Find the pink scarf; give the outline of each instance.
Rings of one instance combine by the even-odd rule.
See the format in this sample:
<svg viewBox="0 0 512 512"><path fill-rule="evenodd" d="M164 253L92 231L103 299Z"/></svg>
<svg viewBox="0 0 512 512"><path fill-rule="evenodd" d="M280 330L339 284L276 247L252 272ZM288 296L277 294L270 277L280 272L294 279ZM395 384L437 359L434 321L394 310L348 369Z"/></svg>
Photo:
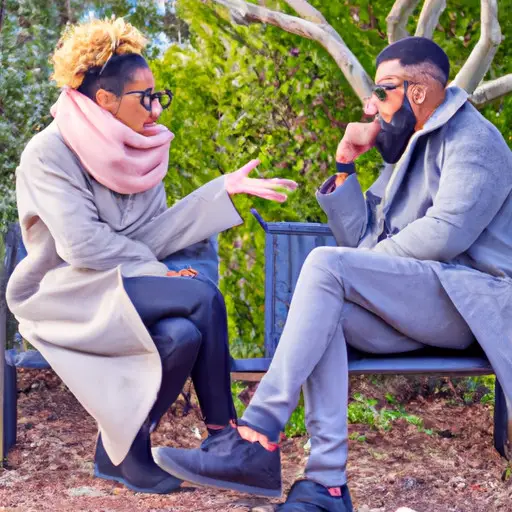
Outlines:
<svg viewBox="0 0 512 512"><path fill-rule="evenodd" d="M149 190L158 184L167 173L170 143L174 136L164 125L155 125L146 129L143 134L138 133L127 126L86 96L73 89L64 88L55 104L51 107L51 112L68 147L77 155L85 169L100 183L112 190L121 194L132 194Z"/></svg>

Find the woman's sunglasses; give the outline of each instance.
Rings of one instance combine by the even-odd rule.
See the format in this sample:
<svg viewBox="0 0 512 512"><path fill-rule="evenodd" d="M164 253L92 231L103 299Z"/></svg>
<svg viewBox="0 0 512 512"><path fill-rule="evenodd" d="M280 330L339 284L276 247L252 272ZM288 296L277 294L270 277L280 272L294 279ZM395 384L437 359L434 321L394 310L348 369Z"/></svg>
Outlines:
<svg viewBox="0 0 512 512"><path fill-rule="evenodd" d="M124 94L125 95L131 95L136 94L140 95L140 102L143 107L149 112L151 112L151 107L154 100L158 100L162 108L165 109L169 107L173 99L173 95L171 91L167 89L160 91L152 93L152 89L150 88L144 91L131 91Z"/></svg>

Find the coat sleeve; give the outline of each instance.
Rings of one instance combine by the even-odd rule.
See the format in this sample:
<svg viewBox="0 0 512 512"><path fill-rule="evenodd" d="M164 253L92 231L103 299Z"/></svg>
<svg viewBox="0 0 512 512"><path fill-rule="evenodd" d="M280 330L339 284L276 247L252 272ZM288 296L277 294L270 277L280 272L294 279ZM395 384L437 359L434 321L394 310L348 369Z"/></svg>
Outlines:
<svg viewBox="0 0 512 512"><path fill-rule="evenodd" d="M224 175L209 182L179 201L170 208L158 215L135 232L132 237L148 246L158 259L163 259L171 254L243 222L224 187Z"/></svg>
<svg viewBox="0 0 512 512"><path fill-rule="evenodd" d="M449 261L464 252L472 245L498 212L511 191L512 185L512 166L511 153L499 134L492 131L482 131L482 133L473 133L471 140L457 139L456 133L449 135L444 147L445 157L442 165L439 188L432 205L427 211L424 217L415 220L395 235L377 244L373 250L398 256L409 257L421 260Z"/></svg>
<svg viewBox="0 0 512 512"><path fill-rule="evenodd" d="M352 247L357 247L359 241L365 232L368 218L367 205L358 180L356 174L351 174L342 185L337 187L332 193L325 193L334 178L334 175L322 185L316 193L316 197L321 207L326 214L328 219L328 223L339 246Z"/></svg>

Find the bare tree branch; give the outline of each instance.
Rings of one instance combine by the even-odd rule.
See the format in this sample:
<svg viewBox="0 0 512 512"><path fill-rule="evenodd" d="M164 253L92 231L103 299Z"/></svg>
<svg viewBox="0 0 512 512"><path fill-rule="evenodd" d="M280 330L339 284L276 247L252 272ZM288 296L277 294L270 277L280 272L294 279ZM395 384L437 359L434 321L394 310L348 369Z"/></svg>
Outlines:
<svg viewBox="0 0 512 512"><path fill-rule="evenodd" d="M477 106L482 106L489 102L506 95L512 91L512 73L496 79L485 82L476 89L469 99Z"/></svg>
<svg viewBox="0 0 512 512"><path fill-rule="evenodd" d="M446 0L425 0L418 22L415 34L416 36L425 37L431 39L436 26L442 13L446 7Z"/></svg>
<svg viewBox="0 0 512 512"><path fill-rule="evenodd" d="M328 24L326 20L322 14L308 2L305 0L285 0L286 4L287 4L293 9L304 19L315 23L322 24Z"/></svg>
<svg viewBox="0 0 512 512"><path fill-rule="evenodd" d="M453 85L456 85L464 89L470 94L475 90L480 82L488 71L498 47L501 42L501 31L498 19L497 4L497 0L481 0L481 31L480 38L467 60L453 81Z"/></svg>
<svg viewBox="0 0 512 512"><path fill-rule="evenodd" d="M73 12L71 6L71 0L66 0L66 8L68 19L71 22L73 22L74 17L73 16Z"/></svg>
<svg viewBox="0 0 512 512"><path fill-rule="evenodd" d="M396 0L389 14L386 19L387 25L387 33L388 41L390 44L410 35L405 28L409 19L420 0Z"/></svg>
<svg viewBox="0 0 512 512"><path fill-rule="evenodd" d="M336 31L329 25L320 25L304 19L268 9L259 5L248 3L242 0L211 0L215 3L228 9L234 22L239 24L266 23L276 26L286 31L318 42L329 52L338 65L351 86L361 100L371 95L372 80L355 56L350 50ZM298 2L304 7L306 2Z"/></svg>

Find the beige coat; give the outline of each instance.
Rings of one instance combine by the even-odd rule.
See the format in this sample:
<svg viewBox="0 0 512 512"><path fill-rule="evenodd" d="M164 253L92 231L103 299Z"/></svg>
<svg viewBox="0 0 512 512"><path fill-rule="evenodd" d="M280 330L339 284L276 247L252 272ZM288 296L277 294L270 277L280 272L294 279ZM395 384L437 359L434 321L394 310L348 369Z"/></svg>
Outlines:
<svg viewBox="0 0 512 512"><path fill-rule="evenodd" d="M120 463L126 455L135 436L154 403L161 381L161 365L158 353L151 338L123 288L122 276L156 275L165 276L168 267L158 261L168 255L242 222L225 189L222 176L203 186L168 209L163 184L140 194L120 195L102 186L83 170L77 157L65 144L56 126L53 122L49 127L34 137L24 151L17 172L17 197L22 236L29 254L16 268L8 284L7 299L9 307L19 322L20 333L39 350L85 408L98 422L107 452L115 464Z"/></svg>

